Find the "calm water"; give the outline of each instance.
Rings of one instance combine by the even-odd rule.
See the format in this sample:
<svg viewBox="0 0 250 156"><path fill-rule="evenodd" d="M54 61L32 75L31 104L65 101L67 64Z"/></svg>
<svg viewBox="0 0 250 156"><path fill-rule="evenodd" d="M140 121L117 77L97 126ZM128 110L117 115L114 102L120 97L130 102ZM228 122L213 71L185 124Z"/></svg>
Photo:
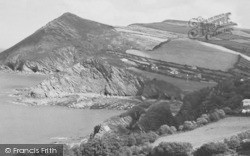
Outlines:
<svg viewBox="0 0 250 156"><path fill-rule="evenodd" d="M15 143L47 143L55 141L58 141L58 138L69 138L74 139L89 134L92 130L94 126L100 123L106 119L117 114L121 113L121 111L102 110L89 110L71 109L63 107L37 106L27 106L14 104L12 103L13 97L10 97L9 94L13 93L13 89L18 88L28 87L36 84L42 81L46 77L39 75L25 75L4 73L0 72L0 144L6 143L10 144Z"/></svg>

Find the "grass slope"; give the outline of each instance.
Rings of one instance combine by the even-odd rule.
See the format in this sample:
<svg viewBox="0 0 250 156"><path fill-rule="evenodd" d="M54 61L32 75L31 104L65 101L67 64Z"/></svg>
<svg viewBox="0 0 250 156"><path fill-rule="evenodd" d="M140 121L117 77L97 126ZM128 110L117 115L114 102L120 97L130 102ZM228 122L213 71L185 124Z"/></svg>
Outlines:
<svg viewBox="0 0 250 156"><path fill-rule="evenodd" d="M152 51L144 51L146 52L129 50L126 52L131 53L137 55L144 56L159 60L181 64L202 67L217 70L227 71L228 69L232 68L237 61L238 57L237 55L224 52L225 51L221 50L211 47L204 45L197 41L186 39L179 39L177 40L173 40Z"/></svg>

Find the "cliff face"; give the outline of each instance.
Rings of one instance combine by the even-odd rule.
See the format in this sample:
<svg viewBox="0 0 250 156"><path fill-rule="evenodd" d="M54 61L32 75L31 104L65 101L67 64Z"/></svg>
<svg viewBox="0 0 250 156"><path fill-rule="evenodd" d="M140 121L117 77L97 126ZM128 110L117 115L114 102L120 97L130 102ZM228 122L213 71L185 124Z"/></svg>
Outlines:
<svg viewBox="0 0 250 156"><path fill-rule="evenodd" d="M59 72L53 75L49 78L41 83L37 86L31 88L30 95L34 97L43 98L47 97L51 98L63 96L70 94L81 93L93 93L105 95L122 96L136 96L142 88L143 83L143 79L139 77L133 75L120 68L114 67L110 65L106 62L98 59L89 59L75 65L71 68L66 69L62 72Z"/></svg>

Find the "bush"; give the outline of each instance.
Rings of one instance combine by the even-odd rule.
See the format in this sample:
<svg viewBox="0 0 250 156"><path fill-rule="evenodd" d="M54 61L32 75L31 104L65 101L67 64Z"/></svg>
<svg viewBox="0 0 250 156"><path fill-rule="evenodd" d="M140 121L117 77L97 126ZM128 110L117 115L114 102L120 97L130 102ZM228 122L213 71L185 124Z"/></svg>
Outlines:
<svg viewBox="0 0 250 156"><path fill-rule="evenodd" d="M167 125L163 125L158 129L160 130L158 130L160 135L169 134L173 134L174 133L173 129L172 129Z"/></svg>
<svg viewBox="0 0 250 156"><path fill-rule="evenodd" d="M133 146L129 149L131 149L133 155L139 155L139 154L141 150L141 148L137 146Z"/></svg>
<svg viewBox="0 0 250 156"><path fill-rule="evenodd" d="M127 147L123 147L121 150L121 151L119 155L120 156L132 156L133 154L132 155L132 150L131 149Z"/></svg>
<svg viewBox="0 0 250 156"><path fill-rule="evenodd" d="M197 127L197 123L194 121L185 121L183 125L183 130L192 130L196 128Z"/></svg>
<svg viewBox="0 0 250 156"><path fill-rule="evenodd" d="M166 142L163 142L161 143L152 150L151 156L169 156L167 155L172 156L190 156L193 150L193 148L191 144L189 143L178 143L174 142L170 143Z"/></svg>
<svg viewBox="0 0 250 156"><path fill-rule="evenodd" d="M142 146L141 150L141 154L147 155L151 153L153 149L152 145L150 143L146 143L146 144Z"/></svg>
<svg viewBox="0 0 250 156"><path fill-rule="evenodd" d="M228 138L230 139L224 139L224 143L227 144L228 147L233 150L237 150L240 146L241 145L241 141L239 137L237 136L233 136L233 137Z"/></svg>
<svg viewBox="0 0 250 156"><path fill-rule="evenodd" d="M135 136L134 137L136 141L136 145L140 145L144 144L148 142L153 143L159 136L154 132L151 131L147 133L135 133L131 136Z"/></svg>
<svg viewBox="0 0 250 156"><path fill-rule="evenodd" d="M208 124L208 122L206 118L200 117L201 118L197 118L197 125L200 126Z"/></svg>
<svg viewBox="0 0 250 156"><path fill-rule="evenodd" d="M83 144L81 146L81 151L82 155L94 156L99 155L107 156L109 153L109 151L107 147L108 145L100 139L94 139L88 142L89 143Z"/></svg>
<svg viewBox="0 0 250 156"><path fill-rule="evenodd" d="M243 140L241 144L241 150L249 150L250 148L250 140L246 139L247 140Z"/></svg>
<svg viewBox="0 0 250 156"><path fill-rule="evenodd" d="M176 127L175 126L171 126L170 128L172 132L172 133L176 133L177 131Z"/></svg>
<svg viewBox="0 0 250 156"><path fill-rule="evenodd" d="M232 109L228 107L224 107L223 110L225 113L226 114L231 115L232 113Z"/></svg>
<svg viewBox="0 0 250 156"><path fill-rule="evenodd" d="M214 122L220 120L220 114L219 116L218 112L213 112L209 114L209 117L212 122Z"/></svg>
<svg viewBox="0 0 250 156"><path fill-rule="evenodd" d="M176 125L175 124L175 118L174 118L170 109L169 103L161 102L162 103L155 104L149 107L148 111L145 114L145 115L140 118L139 122L138 122L142 129L146 131L151 131L149 130L155 131L161 127L159 126L166 124L170 126Z"/></svg>
<svg viewBox="0 0 250 156"><path fill-rule="evenodd" d="M208 114L203 114L202 113L201 118L205 118L208 122L210 122L210 118Z"/></svg>
<svg viewBox="0 0 250 156"><path fill-rule="evenodd" d="M250 139L250 130L240 133L237 135L240 139L241 140Z"/></svg>
<svg viewBox="0 0 250 156"><path fill-rule="evenodd" d="M219 115L220 119L225 118L225 114L226 115L224 111L225 110L220 109L216 109L215 112L217 112Z"/></svg>
<svg viewBox="0 0 250 156"><path fill-rule="evenodd" d="M134 136L133 135L129 135L126 139L126 142L127 146L132 146L136 144L136 140Z"/></svg>
<svg viewBox="0 0 250 156"><path fill-rule="evenodd" d="M201 147L196 150L194 155L197 156L212 156L218 154L222 154L228 152L229 150L228 146L224 143L219 143L219 142L217 143L210 143L202 145Z"/></svg>
<svg viewBox="0 0 250 156"><path fill-rule="evenodd" d="M178 128L178 131L183 131L184 126L182 125L181 124Z"/></svg>
<svg viewBox="0 0 250 156"><path fill-rule="evenodd" d="M152 143L159 137L157 133L152 131L148 132L146 135L148 138L148 142Z"/></svg>

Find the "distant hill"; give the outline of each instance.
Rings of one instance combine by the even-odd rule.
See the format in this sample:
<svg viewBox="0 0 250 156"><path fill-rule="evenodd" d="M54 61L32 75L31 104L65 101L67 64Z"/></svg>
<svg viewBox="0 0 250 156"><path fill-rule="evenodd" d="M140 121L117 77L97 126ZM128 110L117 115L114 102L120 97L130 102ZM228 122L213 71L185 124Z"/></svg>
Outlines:
<svg viewBox="0 0 250 156"><path fill-rule="evenodd" d="M0 48L0 52L4 51L4 49Z"/></svg>
<svg viewBox="0 0 250 156"><path fill-rule="evenodd" d="M250 30L248 29L244 29L235 27L232 35L219 35L210 40L206 40L203 38L199 38L200 41L214 44L219 45L224 47L244 54L250 56ZM164 20L163 22L145 23L140 23L130 24L136 26L141 26L149 28L151 28L159 30L172 32L187 35L189 30L193 29L188 26L188 21L174 20Z"/></svg>

